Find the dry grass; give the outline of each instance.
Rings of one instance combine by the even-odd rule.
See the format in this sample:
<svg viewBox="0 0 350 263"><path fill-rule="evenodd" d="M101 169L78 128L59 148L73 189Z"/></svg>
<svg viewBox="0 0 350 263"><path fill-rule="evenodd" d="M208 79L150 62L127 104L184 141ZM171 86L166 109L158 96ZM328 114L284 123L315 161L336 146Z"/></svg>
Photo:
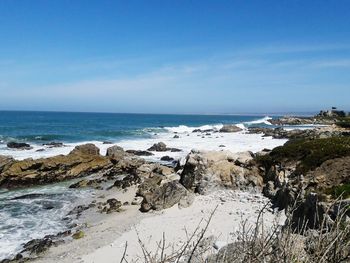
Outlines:
<svg viewBox="0 0 350 263"><path fill-rule="evenodd" d="M254 225L248 224L248 220L242 220L239 229L235 234L235 240L219 251L218 253L212 254L213 246L212 242L206 242L205 235L212 218L215 213L216 209L210 214L207 220L202 220L192 234L187 234L187 239L180 248L175 249L175 245L167 242L165 232L159 242L156 251L148 251L145 244L139 237L139 243L143 252L143 257L131 260L130 262L159 263L234 263L238 262L251 263L283 262L286 263L339 263L350 262L350 225L347 214L350 208L346 207L340 210L336 219L331 225L325 218L322 222L321 227L317 230L313 230L303 227L296 230L292 225L291 221L293 214L293 210L287 216L286 224L282 226L277 223L277 218L272 227L266 227L264 220L264 213L267 208L265 205L261 210ZM120 263L129 263L125 256L127 249L126 243L124 255ZM307 221L303 224L307 227Z"/></svg>

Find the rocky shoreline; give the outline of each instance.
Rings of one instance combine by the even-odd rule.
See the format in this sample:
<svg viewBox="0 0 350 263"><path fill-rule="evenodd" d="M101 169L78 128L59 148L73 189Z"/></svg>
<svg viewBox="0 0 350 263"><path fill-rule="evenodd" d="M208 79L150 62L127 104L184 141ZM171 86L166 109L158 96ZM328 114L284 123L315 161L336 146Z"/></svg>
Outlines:
<svg viewBox="0 0 350 263"><path fill-rule="evenodd" d="M182 151L176 148L170 148L160 141L145 151L126 151L117 145L109 147L105 156L100 155L100 151L95 145L89 144L78 146L68 154L47 158L17 161L10 157L0 156L0 187L17 188L46 184L64 180L83 177L69 187L74 188L94 188L100 197L87 204L76 207L70 214L88 221L96 217L103 220L116 214L116 218L127 221L135 223L144 218L160 211L169 211L176 206L183 209L175 213L183 213L200 199L218 192L222 193L221 205L228 201L225 196L232 191L244 191L248 193L263 193L270 201L272 206L291 215L289 223L296 229L304 228L317 230L323 228L322 223L326 217L328 227L335 223L340 209L350 205L350 133L349 129L333 126L302 130L288 130L281 128L250 128L244 132L290 140L283 146L255 153L249 152L234 153L227 151L193 151L188 154L184 164L167 158L166 152ZM23 262L29 260L40 262L50 262L46 254L54 247L63 255L68 255L59 250L63 243L88 242L85 233L88 229L82 225L68 231L28 242L22 251L12 259L6 259L0 262ZM164 159L168 160L168 165L146 161L139 156L154 152L164 152ZM273 124L311 124L309 118L296 118L280 119ZM242 132L239 127L227 126L222 132ZM219 246L211 253L216 253L226 246ZM213 131L195 131L203 134ZM348 210L346 216L347 221L350 217ZM88 262L80 259L76 262ZM299 224L306 220L307 224ZM256 210L254 216L260 213Z"/></svg>

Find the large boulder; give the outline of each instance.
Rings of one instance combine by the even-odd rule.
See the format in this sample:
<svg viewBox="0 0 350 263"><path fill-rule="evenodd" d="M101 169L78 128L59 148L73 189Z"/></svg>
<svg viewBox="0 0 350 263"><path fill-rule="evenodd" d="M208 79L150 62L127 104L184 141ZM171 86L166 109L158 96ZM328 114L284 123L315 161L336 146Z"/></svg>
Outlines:
<svg viewBox="0 0 350 263"><path fill-rule="evenodd" d="M242 128L239 127L235 125L224 125L219 131L219 132L226 133L230 133L242 131Z"/></svg>
<svg viewBox="0 0 350 263"><path fill-rule="evenodd" d="M96 146L93 144L89 143L87 144L79 145L75 147L71 153L71 154L86 155L99 155L100 153L100 149Z"/></svg>
<svg viewBox="0 0 350 263"><path fill-rule="evenodd" d="M143 197L140 210L143 212L146 212L150 210L160 210L168 208L180 203L182 207L186 204L185 206L189 206L193 200L192 195L188 192L186 188L177 181L172 181L162 184L162 177L155 177L147 180L139 187L138 195Z"/></svg>
<svg viewBox="0 0 350 263"><path fill-rule="evenodd" d="M114 159L119 160L125 157L125 153L126 154L123 148L119 146L115 145L113 146L108 148L106 154L106 156Z"/></svg>
<svg viewBox="0 0 350 263"><path fill-rule="evenodd" d="M184 185L187 189L203 194L211 191L219 187L223 187L244 189L254 187L262 187L263 182L262 178L259 174L258 168L249 163L252 158L250 153L242 153L240 158L240 154L234 154L227 151L220 152L212 151L207 152L191 152L187 157L181 176L180 183Z"/></svg>

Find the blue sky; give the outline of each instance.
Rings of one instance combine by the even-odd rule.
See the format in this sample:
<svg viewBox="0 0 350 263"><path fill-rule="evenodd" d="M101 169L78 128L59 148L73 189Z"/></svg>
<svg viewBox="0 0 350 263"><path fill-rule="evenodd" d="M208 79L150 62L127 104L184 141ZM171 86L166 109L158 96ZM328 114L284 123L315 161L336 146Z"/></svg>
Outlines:
<svg viewBox="0 0 350 263"><path fill-rule="evenodd" d="M151 1L48 1L26 1L0 0L0 110L39 110L168 113L237 113L314 111L332 106L350 109L350 1L299 1L295 0L257 1Z"/></svg>

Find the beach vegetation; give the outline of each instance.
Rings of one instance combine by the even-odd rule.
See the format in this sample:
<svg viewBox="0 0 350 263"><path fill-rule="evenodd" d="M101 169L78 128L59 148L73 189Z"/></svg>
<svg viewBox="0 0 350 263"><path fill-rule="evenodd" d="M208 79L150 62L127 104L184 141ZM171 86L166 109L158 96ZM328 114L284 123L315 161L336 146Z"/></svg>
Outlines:
<svg viewBox="0 0 350 263"><path fill-rule="evenodd" d="M292 140L283 145L275 148L267 155L259 156L256 159L260 164L267 168L271 167L271 165L292 162L297 162L297 166L295 172L297 174L306 174L308 171L313 170L318 167L324 162L331 159L350 156L350 137L332 137L330 138L315 139L311 140L305 139Z"/></svg>

